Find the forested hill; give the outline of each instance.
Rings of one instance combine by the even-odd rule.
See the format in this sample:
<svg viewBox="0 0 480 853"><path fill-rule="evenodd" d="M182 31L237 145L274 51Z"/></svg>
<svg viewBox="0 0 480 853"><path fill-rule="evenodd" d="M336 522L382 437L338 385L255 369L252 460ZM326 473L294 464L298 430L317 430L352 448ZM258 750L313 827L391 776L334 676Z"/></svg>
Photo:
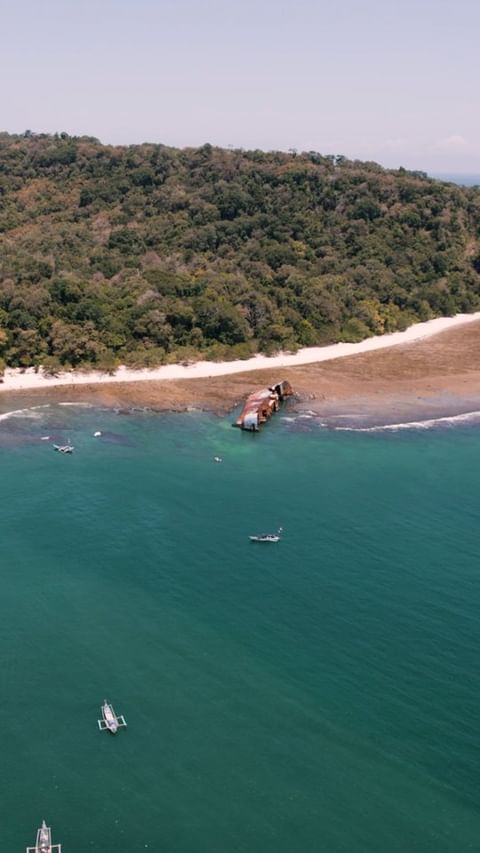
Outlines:
<svg viewBox="0 0 480 853"><path fill-rule="evenodd" d="M93 138L27 133L19 137L0 133L0 358L14 367L44 363L53 371L61 365L93 364L106 370L118 363L148 365L197 357L220 358L243 357L258 349L268 352L341 340L349 340L400 329L417 320L480 309L480 191L434 181L422 173L383 170L380 166L311 152L303 154L219 149L211 146L181 150L150 144L128 147L106 147Z"/></svg>

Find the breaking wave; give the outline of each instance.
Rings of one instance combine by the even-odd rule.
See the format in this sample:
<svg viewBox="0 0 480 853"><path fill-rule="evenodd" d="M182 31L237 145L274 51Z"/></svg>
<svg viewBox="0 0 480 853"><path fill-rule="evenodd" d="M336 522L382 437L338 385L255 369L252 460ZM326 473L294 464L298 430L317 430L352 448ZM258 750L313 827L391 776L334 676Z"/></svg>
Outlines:
<svg viewBox="0 0 480 853"><path fill-rule="evenodd" d="M336 431L365 432L369 433L373 432L411 430L428 430L436 427L449 426L453 426L465 424L472 424L476 422L480 422L480 411L474 411L456 415L439 417L418 421L404 422L377 426L363 427L348 426L340 427L332 427Z"/></svg>
<svg viewBox="0 0 480 853"><path fill-rule="evenodd" d="M94 408L94 405L90 403L86 402L60 402L57 404L58 406L69 407L92 408Z"/></svg>
<svg viewBox="0 0 480 853"><path fill-rule="evenodd" d="M45 409L50 407L50 403L31 407L12 411L0 414L0 421L4 421L8 420L12 418L21 418L38 419L42 415L37 414L37 410Z"/></svg>

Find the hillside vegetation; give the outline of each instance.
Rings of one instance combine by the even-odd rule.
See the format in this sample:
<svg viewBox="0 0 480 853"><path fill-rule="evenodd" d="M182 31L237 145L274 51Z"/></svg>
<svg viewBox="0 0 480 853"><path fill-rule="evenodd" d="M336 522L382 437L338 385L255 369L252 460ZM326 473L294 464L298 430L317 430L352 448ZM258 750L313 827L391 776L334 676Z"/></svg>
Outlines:
<svg viewBox="0 0 480 853"><path fill-rule="evenodd" d="M480 191L434 181L422 173L383 170L380 166L312 152L302 154L218 149L211 146L180 150L153 144L125 147L104 146L92 138L27 133L21 136L0 135L0 358L13 367L44 364L53 372L62 365L93 365L108 371L117 364L146 365L198 357L227 358L363 337L404 328L413 321L480 309Z"/></svg>

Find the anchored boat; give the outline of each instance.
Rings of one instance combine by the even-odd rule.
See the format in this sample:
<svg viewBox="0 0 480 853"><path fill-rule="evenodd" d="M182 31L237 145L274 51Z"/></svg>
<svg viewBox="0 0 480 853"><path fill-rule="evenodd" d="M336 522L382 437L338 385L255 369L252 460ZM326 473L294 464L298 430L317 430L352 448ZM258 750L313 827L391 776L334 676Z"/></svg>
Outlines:
<svg viewBox="0 0 480 853"><path fill-rule="evenodd" d="M61 844L52 844L51 837L51 828L46 825L45 820L43 820L41 826L38 830L35 846L26 848L26 853L61 853Z"/></svg>
<svg viewBox="0 0 480 853"><path fill-rule="evenodd" d="M281 526L276 533L272 533L253 535L249 537L251 542L270 543L276 543L281 539L281 535L284 529Z"/></svg>
<svg viewBox="0 0 480 853"><path fill-rule="evenodd" d="M119 728L127 726L124 716L116 714L112 705L105 699L101 708L102 718L97 721L100 730L103 731L107 730L114 734L116 734Z"/></svg>
<svg viewBox="0 0 480 853"><path fill-rule="evenodd" d="M66 445L62 446L54 444L53 446L55 451L59 452L63 454L72 454L75 448L71 445Z"/></svg>

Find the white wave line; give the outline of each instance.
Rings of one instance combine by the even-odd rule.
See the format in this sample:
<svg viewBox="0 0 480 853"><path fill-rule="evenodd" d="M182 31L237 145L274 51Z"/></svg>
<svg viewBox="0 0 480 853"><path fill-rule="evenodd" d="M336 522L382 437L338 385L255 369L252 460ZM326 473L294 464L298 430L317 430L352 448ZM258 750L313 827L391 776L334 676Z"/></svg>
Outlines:
<svg viewBox="0 0 480 853"><path fill-rule="evenodd" d="M86 402L60 402L56 405L61 406L70 407L89 408L93 408L94 406L93 404Z"/></svg>
<svg viewBox="0 0 480 853"><path fill-rule="evenodd" d="M368 427L334 427L335 431L364 432L398 431L402 430L415 429L425 430L433 428L440 425L452 425L471 422L480 419L480 411L475 411L451 416L446 416L418 421L405 422L390 424Z"/></svg>
<svg viewBox="0 0 480 853"><path fill-rule="evenodd" d="M14 417L29 417L29 413L40 409L49 408L51 404L45 404L29 407L0 414L0 421L7 420Z"/></svg>

